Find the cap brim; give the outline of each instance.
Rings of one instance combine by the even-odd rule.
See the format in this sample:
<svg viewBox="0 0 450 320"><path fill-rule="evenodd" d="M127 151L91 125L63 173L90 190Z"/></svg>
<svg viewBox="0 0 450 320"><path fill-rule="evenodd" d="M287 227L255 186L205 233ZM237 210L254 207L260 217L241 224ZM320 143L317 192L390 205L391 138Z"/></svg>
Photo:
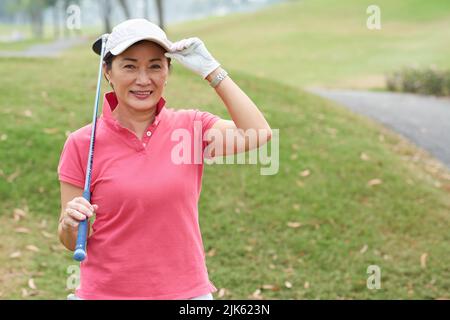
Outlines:
<svg viewBox="0 0 450 320"><path fill-rule="evenodd" d="M98 39L96 39L92 46L92 49L96 54L100 55L101 53L102 39L101 35Z"/></svg>
<svg viewBox="0 0 450 320"><path fill-rule="evenodd" d="M92 46L92 50L97 54L100 55L101 53L102 45L102 41L103 37L110 35L108 34L103 34L95 40Z"/></svg>
<svg viewBox="0 0 450 320"><path fill-rule="evenodd" d="M137 37L139 38L134 38L124 42L115 47L110 50L111 54L115 55L119 55L131 46L136 43L140 41L145 40L151 41L156 43L162 47L167 51L170 51L170 48L172 44L169 40L165 41L152 37ZM101 43L100 41L100 45L101 47Z"/></svg>

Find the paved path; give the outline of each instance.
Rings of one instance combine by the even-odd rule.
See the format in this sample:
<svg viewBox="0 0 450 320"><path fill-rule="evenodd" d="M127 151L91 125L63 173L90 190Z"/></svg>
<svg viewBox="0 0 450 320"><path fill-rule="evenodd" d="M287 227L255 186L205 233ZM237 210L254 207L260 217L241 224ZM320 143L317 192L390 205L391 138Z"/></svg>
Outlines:
<svg viewBox="0 0 450 320"><path fill-rule="evenodd" d="M416 144L429 152L450 168L450 98L440 98L412 94L343 90L331 90L314 88L309 91L339 103L347 107L353 111L367 116L376 120L404 136Z"/></svg>
<svg viewBox="0 0 450 320"><path fill-rule="evenodd" d="M50 43L34 45L25 50L21 51L0 51L0 57L58 57L63 51L68 49L74 46L87 42L87 37L80 37L78 38L73 38L61 39Z"/></svg>

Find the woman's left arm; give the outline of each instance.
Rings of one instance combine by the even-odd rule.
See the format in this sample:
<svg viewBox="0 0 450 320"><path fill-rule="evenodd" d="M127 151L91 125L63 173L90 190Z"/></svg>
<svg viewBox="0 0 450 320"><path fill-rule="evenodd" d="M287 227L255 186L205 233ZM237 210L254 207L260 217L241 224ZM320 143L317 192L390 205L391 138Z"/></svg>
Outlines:
<svg viewBox="0 0 450 320"><path fill-rule="evenodd" d="M210 129L214 129L211 136L208 140L208 147L212 151L211 156L228 155L255 149L271 140L272 130L263 115L255 104L239 86L228 76L219 82L215 89L225 105L232 120L218 120ZM210 54L201 40L197 38L190 38L174 43L171 52L165 54L166 56L175 59L185 66L201 76L210 82L223 70L218 62ZM215 136L218 134L222 137L219 139Z"/></svg>
<svg viewBox="0 0 450 320"><path fill-rule="evenodd" d="M234 149L227 148L227 144L230 143L227 139L223 139L224 144L222 148L224 155L231 153L235 153L254 149L268 142L271 138L271 129L263 115L255 104L239 86L228 76L219 82L215 89L225 105L232 120L218 120L211 128L218 130L222 133L222 137L225 138L227 130L230 132L230 136L242 140L236 144ZM223 69L219 67L206 77L210 83ZM216 156L220 148L212 148L216 151ZM238 147L242 145L246 147Z"/></svg>

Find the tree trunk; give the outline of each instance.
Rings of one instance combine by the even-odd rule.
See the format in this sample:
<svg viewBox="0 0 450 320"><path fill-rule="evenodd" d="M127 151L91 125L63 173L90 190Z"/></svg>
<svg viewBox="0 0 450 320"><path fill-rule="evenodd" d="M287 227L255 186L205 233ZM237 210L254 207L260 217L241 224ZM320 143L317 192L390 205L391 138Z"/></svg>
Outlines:
<svg viewBox="0 0 450 320"><path fill-rule="evenodd" d="M160 28L164 30L165 29L164 22L164 15L163 4L162 0L156 0L156 4L158 16L158 19Z"/></svg>
<svg viewBox="0 0 450 320"><path fill-rule="evenodd" d="M64 0L62 4L63 16L64 17L62 23L62 25L64 36L66 39L69 35L70 31L68 27L67 26L67 20L66 22L67 14L67 10L69 6L70 5L69 0Z"/></svg>
<svg viewBox="0 0 450 320"><path fill-rule="evenodd" d="M43 11L39 8L32 8L31 13L30 11L31 21L32 33L35 38L37 38L41 39L43 36Z"/></svg>
<svg viewBox="0 0 450 320"><path fill-rule="evenodd" d="M148 20L149 18L149 0L143 0L143 2L144 18Z"/></svg>
<svg viewBox="0 0 450 320"><path fill-rule="evenodd" d="M55 4L52 10L53 16L54 38L57 39L60 37L60 9L58 5L56 4Z"/></svg>
<svg viewBox="0 0 450 320"><path fill-rule="evenodd" d="M112 28L111 27L110 17L111 13L111 4L110 0L103 0L102 3L102 11L104 26L104 32L106 33L110 33Z"/></svg>
<svg viewBox="0 0 450 320"><path fill-rule="evenodd" d="M130 12L128 8L126 0L119 0L119 3L122 8L122 9L127 20L131 18Z"/></svg>

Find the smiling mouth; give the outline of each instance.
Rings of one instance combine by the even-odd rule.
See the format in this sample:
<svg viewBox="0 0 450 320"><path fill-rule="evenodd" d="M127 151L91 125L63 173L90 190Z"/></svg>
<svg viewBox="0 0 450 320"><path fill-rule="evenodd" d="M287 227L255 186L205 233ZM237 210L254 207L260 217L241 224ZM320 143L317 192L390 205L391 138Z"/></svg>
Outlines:
<svg viewBox="0 0 450 320"><path fill-rule="evenodd" d="M150 96L153 92L154 91L146 90L148 91L136 90L134 91L130 91L133 95L140 99L144 99Z"/></svg>

